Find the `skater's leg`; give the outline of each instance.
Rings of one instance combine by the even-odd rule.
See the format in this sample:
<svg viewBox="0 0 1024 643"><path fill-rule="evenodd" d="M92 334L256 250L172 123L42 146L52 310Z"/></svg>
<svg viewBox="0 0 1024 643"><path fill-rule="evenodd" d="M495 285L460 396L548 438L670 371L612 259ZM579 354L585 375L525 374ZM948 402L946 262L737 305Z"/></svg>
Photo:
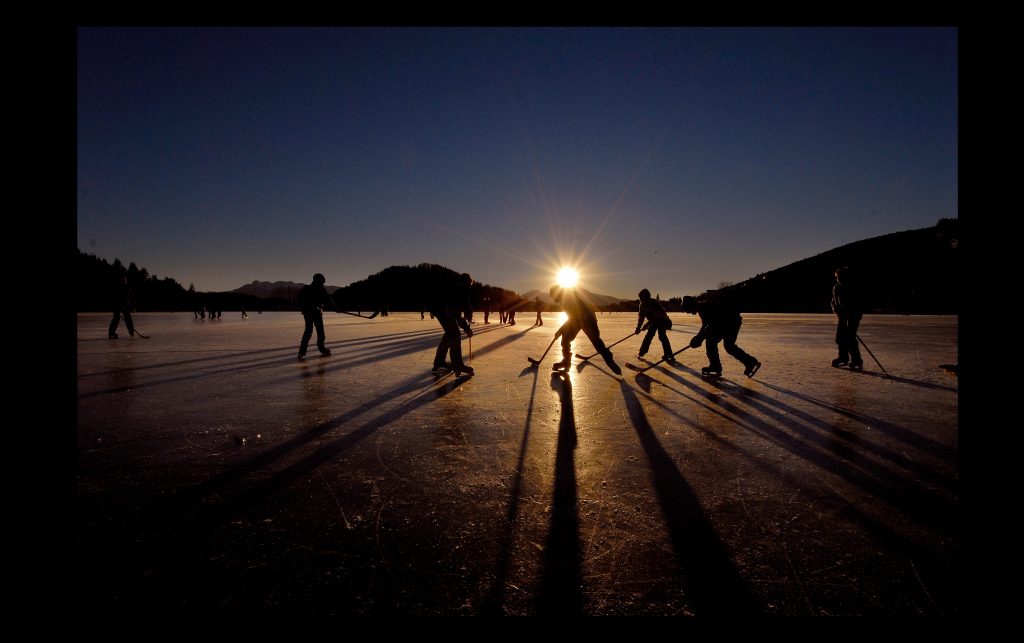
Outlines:
<svg viewBox="0 0 1024 643"><path fill-rule="evenodd" d="M309 341L312 335L313 329L313 322L310 316L303 312L304 321L305 325L303 334L300 341L299 354L300 357L305 355L307 350Z"/></svg>
<svg viewBox="0 0 1024 643"><path fill-rule="evenodd" d="M612 353L607 347L601 338L596 321L595 319L591 323L587 323L582 329L595 348L602 357L609 368L617 374L621 374L621 369L614 360Z"/></svg>
<svg viewBox="0 0 1024 643"><path fill-rule="evenodd" d="M857 334L861 318L860 314L849 318L847 328L847 348L850 358L849 362L851 367L863 367L863 361L859 349Z"/></svg>
<svg viewBox="0 0 1024 643"><path fill-rule="evenodd" d="M745 368L751 366L756 360L740 348L736 343L740 328L738 324L734 329L730 329L723 338L723 345L727 353L732 356L743 364Z"/></svg>
<svg viewBox="0 0 1024 643"><path fill-rule="evenodd" d="M317 346L320 353L326 355L330 355L331 351L325 346L325 334L322 315L319 311L314 314L313 319L317 335Z"/></svg>
<svg viewBox="0 0 1024 643"><path fill-rule="evenodd" d="M736 342L739 330L739 324L734 330L729 332L724 339L723 343L727 352L744 365L744 374L750 378L761 368L761 363L754 357L748 354L739 347Z"/></svg>
<svg viewBox="0 0 1024 643"><path fill-rule="evenodd" d="M638 356L642 357L648 352L654 336L657 331L657 329L653 323L649 325L638 352Z"/></svg>
<svg viewBox="0 0 1024 643"><path fill-rule="evenodd" d="M109 326L108 333L108 338L115 338L117 337L116 333L120 320L121 315L120 310L116 310L113 312L113 316Z"/></svg>
<svg viewBox="0 0 1024 643"><path fill-rule="evenodd" d="M837 327L835 340L838 348L838 355L832 365L844 365L849 362L848 327L848 322L847 318L841 316L837 318Z"/></svg>
<svg viewBox="0 0 1024 643"><path fill-rule="evenodd" d="M705 342L706 348L706 352L709 362L708 366L703 369L705 371L711 371L721 373L722 369L718 348L718 343L723 339L715 333L708 333Z"/></svg>
<svg viewBox="0 0 1024 643"><path fill-rule="evenodd" d="M126 307L123 312L122 315L124 319L126 327L131 337L134 337L136 331L135 330L133 321L130 310Z"/></svg>
<svg viewBox="0 0 1024 643"><path fill-rule="evenodd" d="M666 327L662 327L658 329L658 333L659 339L663 348L663 356L669 356L673 354L673 350L666 331Z"/></svg>
<svg viewBox="0 0 1024 643"><path fill-rule="evenodd" d="M572 353L571 348L572 343L579 332L580 328L569 323L567 323L562 326L561 340L560 344L562 351L563 358L561 362L554 364L552 368L555 370L564 369L568 369L571 364Z"/></svg>

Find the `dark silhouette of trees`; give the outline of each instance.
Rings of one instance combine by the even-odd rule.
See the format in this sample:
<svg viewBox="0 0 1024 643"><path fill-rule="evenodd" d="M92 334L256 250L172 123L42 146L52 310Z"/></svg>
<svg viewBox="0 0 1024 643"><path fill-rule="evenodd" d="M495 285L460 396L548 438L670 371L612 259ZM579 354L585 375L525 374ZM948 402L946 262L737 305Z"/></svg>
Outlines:
<svg viewBox="0 0 1024 643"><path fill-rule="evenodd" d="M460 273L438 264L422 263L415 266L392 266L335 291L332 298L341 310L360 310L365 312L379 310L419 312L428 306L430 295L436 284ZM474 310L483 310L485 297L489 298L492 311L498 311L503 301L507 308L526 304L516 293L509 290L477 282L470 289L470 299Z"/></svg>

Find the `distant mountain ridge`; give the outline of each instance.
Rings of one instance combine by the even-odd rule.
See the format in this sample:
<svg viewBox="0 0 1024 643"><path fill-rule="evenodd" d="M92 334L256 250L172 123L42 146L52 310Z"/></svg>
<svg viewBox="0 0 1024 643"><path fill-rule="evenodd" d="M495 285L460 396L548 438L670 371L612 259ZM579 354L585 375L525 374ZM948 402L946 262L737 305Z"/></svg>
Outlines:
<svg viewBox="0 0 1024 643"><path fill-rule="evenodd" d="M278 298L290 301L294 301L300 289L307 284L300 283L289 281L281 281L269 282L255 280L249 284L244 285L229 292L249 295L265 299ZM340 287L337 286L325 286L326 290L331 294Z"/></svg>
<svg viewBox="0 0 1024 643"><path fill-rule="evenodd" d="M613 306L622 302L631 301L622 298L594 293L581 288L576 288L577 292L581 293L590 303L598 307L604 307ZM531 290L519 295L524 299L532 303L537 296L544 304L557 307L557 305L550 297L548 293L538 290Z"/></svg>

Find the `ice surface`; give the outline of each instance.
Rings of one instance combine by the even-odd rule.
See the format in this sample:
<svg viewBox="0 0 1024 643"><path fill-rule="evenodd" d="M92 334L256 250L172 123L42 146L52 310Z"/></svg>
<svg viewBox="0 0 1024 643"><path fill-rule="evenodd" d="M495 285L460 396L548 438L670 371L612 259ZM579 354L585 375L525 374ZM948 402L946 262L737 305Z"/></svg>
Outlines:
<svg viewBox="0 0 1024 643"><path fill-rule="evenodd" d="M524 314L515 326L476 323L472 344L473 378L437 377L429 372L441 331L436 321L406 312L370 320L326 313L327 344L335 354L295 359L303 321L299 313L227 314L219 320L194 320L191 314L142 314L135 323L151 339L106 339L109 315L81 314L78 325L78 450L77 553L82 601L93 614L361 613L366 614L957 614L961 612L957 378L939 367L957 363L957 317L866 316L859 334L892 377L886 378L866 350L864 373L832 368L834 319L826 315L747 314L737 343L764 364L754 380L743 377L741 364L722 351L723 378L703 379L704 348L682 352L677 363L615 377L599 358L574 365L563 378L549 370L560 357L557 344L537 369L526 358L540 358L557 328L554 314L539 328ZM633 332L635 314L599 314L601 335L609 344ZM678 350L695 330L696 317L677 313L671 339ZM617 363L636 362L639 335L613 348ZM582 333L573 352L594 353ZM661 355L656 339L649 356Z"/></svg>

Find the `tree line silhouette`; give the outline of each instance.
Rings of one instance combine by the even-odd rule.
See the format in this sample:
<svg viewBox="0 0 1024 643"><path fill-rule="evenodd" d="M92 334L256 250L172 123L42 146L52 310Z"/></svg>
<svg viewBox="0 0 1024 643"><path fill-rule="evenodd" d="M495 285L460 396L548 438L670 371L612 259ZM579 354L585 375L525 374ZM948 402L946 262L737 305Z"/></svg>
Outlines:
<svg viewBox="0 0 1024 643"><path fill-rule="evenodd" d="M935 227L899 232L851 243L731 285L723 281L719 288L700 293L699 299L721 298L744 312L828 313L834 269L849 265L866 295L866 312L917 314L959 314L960 273L958 243L958 219L941 219ZM161 278L132 262L126 268L117 257L112 263L79 250L75 272L77 311L110 311L120 277L126 274L139 311L256 310L298 310L294 292L282 289L277 297L265 298L238 292L197 292L191 284L187 289L171 277ZM413 266L392 266L334 291L333 299L341 310L426 311L433 285L458 273L439 264L423 263ZM473 283L470 293L473 310L535 311L536 302L507 289L482 283ZM634 299L598 307L605 312L637 312L639 301ZM680 312L682 296L661 300L668 312ZM559 311L556 306L541 303L544 311Z"/></svg>

